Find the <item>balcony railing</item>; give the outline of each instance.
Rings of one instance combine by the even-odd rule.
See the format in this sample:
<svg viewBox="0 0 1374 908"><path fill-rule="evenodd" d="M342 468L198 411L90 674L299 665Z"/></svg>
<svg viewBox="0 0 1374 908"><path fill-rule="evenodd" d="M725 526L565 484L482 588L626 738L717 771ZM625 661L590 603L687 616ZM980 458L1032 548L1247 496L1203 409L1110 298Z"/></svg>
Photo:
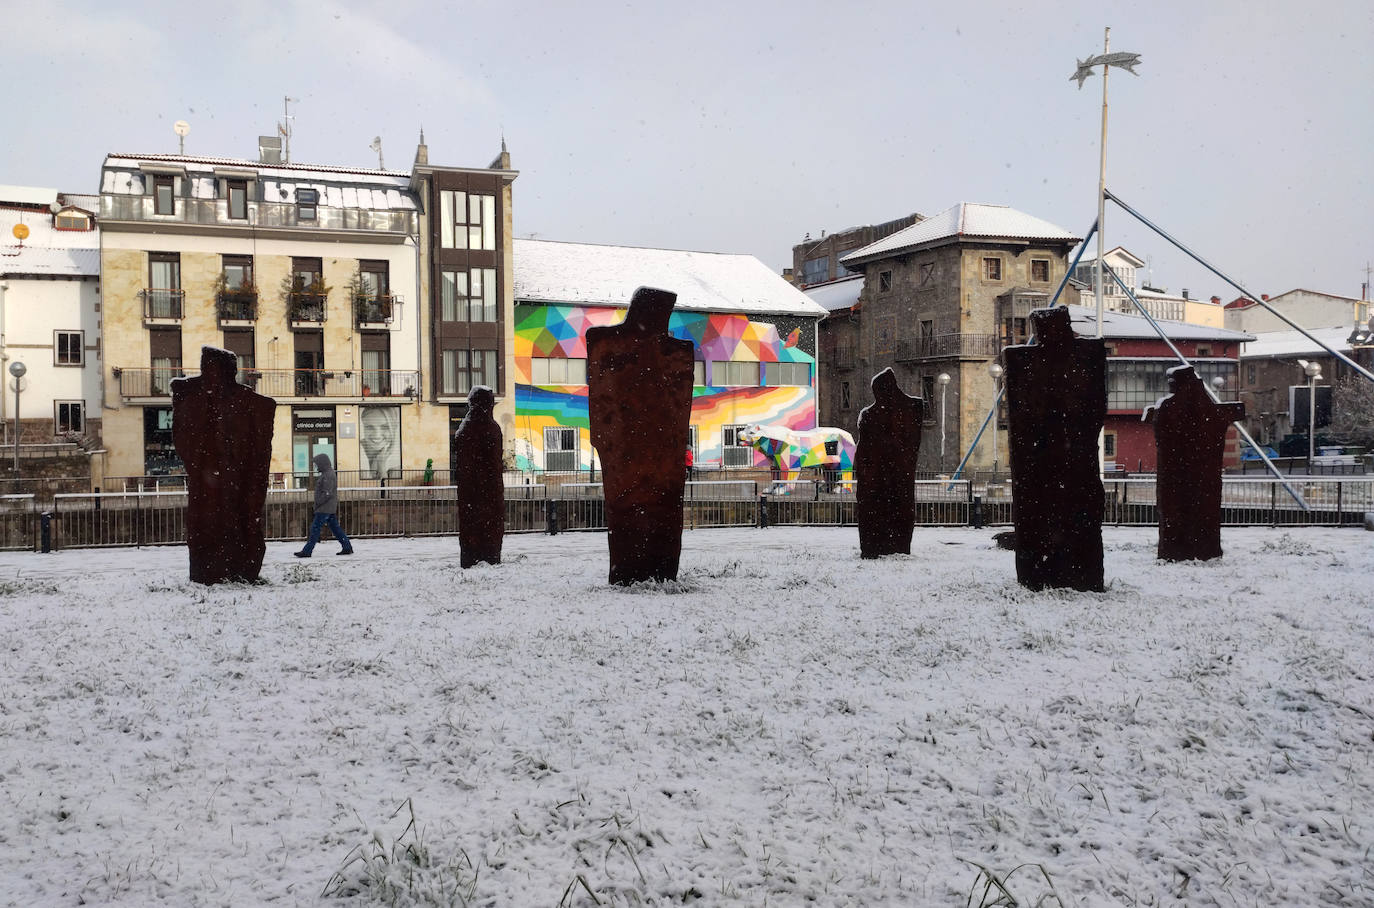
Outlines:
<svg viewBox="0 0 1374 908"><path fill-rule="evenodd" d="M325 321L327 310L327 292L305 291L292 291L287 294L288 315L290 322L314 322L321 323Z"/></svg>
<svg viewBox="0 0 1374 908"><path fill-rule="evenodd" d="M250 321L256 319L256 313L258 298L258 291L253 288L224 289L217 294L217 306L218 318L222 321Z"/></svg>
<svg viewBox="0 0 1374 908"><path fill-rule="evenodd" d="M179 319L183 318L185 292L181 289L163 288L145 288L139 292L144 304L144 318L151 319Z"/></svg>
<svg viewBox="0 0 1374 908"><path fill-rule="evenodd" d="M333 207L322 204L317 206L315 220L299 221L299 208L295 203L283 202L249 201L247 208L248 218L229 218L226 199L175 199L175 212L171 215L159 215L154 211L154 196L104 194L101 198L101 219L124 221L176 221L192 224L261 229L298 227L313 230L340 230L411 234L417 232L416 211L402 208L390 210L378 209Z"/></svg>
<svg viewBox="0 0 1374 908"><path fill-rule="evenodd" d="M949 358L963 356L996 356L999 350L997 336L993 334L943 334L898 341L896 359L900 361L910 361L934 358Z"/></svg>
<svg viewBox="0 0 1374 908"><path fill-rule="evenodd" d="M417 371L397 370L376 370L246 369L239 371L236 377L239 383L270 397L381 398L413 399L418 392L420 375ZM171 380L178 377L199 375L199 369L168 368L120 368L116 370L122 399L169 397Z"/></svg>
<svg viewBox="0 0 1374 908"><path fill-rule="evenodd" d="M354 296L354 307L356 324L381 324L390 323L392 319L394 304L400 298L390 294L371 294L361 293Z"/></svg>

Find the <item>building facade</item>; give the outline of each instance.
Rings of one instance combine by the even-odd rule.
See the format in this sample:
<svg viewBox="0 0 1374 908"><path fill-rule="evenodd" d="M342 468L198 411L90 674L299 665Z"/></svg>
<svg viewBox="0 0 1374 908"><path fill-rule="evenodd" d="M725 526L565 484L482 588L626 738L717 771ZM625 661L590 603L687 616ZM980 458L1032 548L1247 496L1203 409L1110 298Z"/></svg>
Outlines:
<svg viewBox="0 0 1374 908"><path fill-rule="evenodd" d="M277 400L271 468L275 481L303 483L316 454L328 453L339 469L362 480L400 479L405 472L449 465L453 414L473 384L488 383L500 390L500 354L509 347L510 229L509 175L428 166L423 142L412 174L281 163L268 149L255 160L157 155L108 155L102 169L100 274L103 311L105 477L118 478L180 473L182 468L171 441L170 381L198 371L201 346L224 347L238 356L240 381Z"/></svg>
<svg viewBox="0 0 1374 908"><path fill-rule="evenodd" d="M26 371L21 383L19 423L22 443L48 443L76 439L91 448L101 429L100 388L101 371L98 200L95 196L60 193L50 189L0 186L0 320L0 439L13 444L15 398L9 366L22 361Z"/></svg>
<svg viewBox="0 0 1374 908"><path fill-rule="evenodd" d="M690 434L696 469L705 470L766 466L766 459L738 441L740 429L753 424L779 425L796 430L816 427L816 323L825 311L752 256L610 246L520 239L514 241L516 270L514 356L515 427L506 437L520 469L553 472L594 471L597 463L590 442L587 402L586 329L622 321L636 286L654 286L679 294L670 322L672 335L693 342L695 374ZM660 452L666 468L682 468L686 452Z"/></svg>
<svg viewBox="0 0 1374 908"><path fill-rule="evenodd" d="M849 276L853 274L841 261L842 257L853 251L878 241L923 219L919 212L909 215L878 224L850 228L828 234L823 231L821 238L813 240L808 233L801 243L792 247L793 267L790 273L790 281L801 289Z"/></svg>
<svg viewBox="0 0 1374 908"><path fill-rule="evenodd" d="M1299 326L1309 329L1326 328L1344 328L1348 331L1354 326L1366 323L1371 315L1370 302L1366 300L1298 288L1272 297L1264 295L1263 300L1277 309ZM1293 330L1291 326L1263 306L1249 299L1240 298L1225 306L1225 327L1254 334Z"/></svg>
<svg viewBox="0 0 1374 908"><path fill-rule="evenodd" d="M1048 222L1004 206L961 203L842 257L844 266L863 275L862 287L851 306L832 310L823 323L821 385L837 387L836 407L825 415L828 423L856 433L859 410L871 401L870 380L883 369L893 367L903 390L926 400L926 428L917 469L952 472L989 411L996 392L990 368L1003 346L1026 340L1030 310L1046 305L1068 270L1068 254L1081 239ZM992 469L995 459L990 430L970 461L970 469ZM998 430L998 450L1005 452L1005 425ZM1076 302L1077 293L1066 288L1066 301Z"/></svg>

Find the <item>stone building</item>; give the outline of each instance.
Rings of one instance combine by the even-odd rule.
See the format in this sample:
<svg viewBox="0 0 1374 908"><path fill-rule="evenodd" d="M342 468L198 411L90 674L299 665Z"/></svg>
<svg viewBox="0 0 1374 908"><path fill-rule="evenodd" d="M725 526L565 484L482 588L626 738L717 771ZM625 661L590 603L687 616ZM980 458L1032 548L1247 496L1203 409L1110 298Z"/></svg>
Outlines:
<svg viewBox="0 0 1374 908"><path fill-rule="evenodd" d="M828 234L823 231L819 239L813 240L808 233L801 243L793 246L793 266L790 276L792 283L802 289L848 276L854 273L841 263L841 258L848 253L873 243L922 220L922 214L913 214L878 224L854 227Z"/></svg>
<svg viewBox="0 0 1374 908"><path fill-rule="evenodd" d="M237 354L242 382L278 400L271 470L280 483L303 482L316 453L328 453L349 480L398 479L431 461L440 469L450 461L453 428L472 385L486 384L498 389L498 418L509 424L513 406L506 391L512 309L510 183L515 178L504 153L487 170L429 166L423 138L412 173L284 163L270 141L261 143L259 159L110 154L103 163L100 199L104 441L109 455L96 485L118 488L120 479L182 472L171 439L170 380L197 372L202 345L221 347Z"/></svg>
<svg viewBox="0 0 1374 908"><path fill-rule="evenodd" d="M1067 272L1068 255L1081 239L1046 221L1004 206L961 203L841 257L843 267L863 275L862 287L849 307L836 307L822 323L821 385L836 387L835 408L822 410L822 421L855 432L859 410L870 402L869 379L881 370L893 366L903 390L927 400L927 426L918 468L923 471L953 471L990 408L995 392L989 368L1005 344L1025 342L1030 310L1046 305ZM970 463L971 469L989 469L993 466L992 439L988 433ZM1077 302L1077 292L1067 289L1060 302ZM939 382L941 374L950 376L946 385ZM1005 452L1005 431L998 442Z"/></svg>

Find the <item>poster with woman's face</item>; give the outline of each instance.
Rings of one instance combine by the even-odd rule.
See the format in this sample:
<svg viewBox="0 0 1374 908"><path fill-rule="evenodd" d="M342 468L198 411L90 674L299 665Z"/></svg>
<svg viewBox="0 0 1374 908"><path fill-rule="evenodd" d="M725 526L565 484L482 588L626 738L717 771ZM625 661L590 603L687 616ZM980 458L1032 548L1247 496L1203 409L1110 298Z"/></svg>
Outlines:
<svg viewBox="0 0 1374 908"><path fill-rule="evenodd" d="M389 478L392 470L400 471L401 461L400 407L396 406L366 407L361 409L360 422L361 469L377 478Z"/></svg>

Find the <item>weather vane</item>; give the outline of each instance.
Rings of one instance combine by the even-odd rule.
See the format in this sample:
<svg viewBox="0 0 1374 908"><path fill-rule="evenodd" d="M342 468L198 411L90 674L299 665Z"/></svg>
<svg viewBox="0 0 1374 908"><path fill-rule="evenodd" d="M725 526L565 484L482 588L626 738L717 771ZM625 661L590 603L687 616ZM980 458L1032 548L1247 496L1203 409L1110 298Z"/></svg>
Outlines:
<svg viewBox="0 0 1374 908"><path fill-rule="evenodd" d="M1095 66L1101 65L1103 69L1103 90L1098 198L1098 217L1096 226L1097 254L1094 270L1097 336L1102 337L1104 278L1103 274L1104 264L1105 177L1107 127L1108 111L1107 90L1108 72L1113 65L1136 75L1134 67L1140 63L1140 54L1122 52L1110 53L1110 27L1104 29L1104 46L1102 54L1077 61L1077 68L1070 80L1077 80L1080 91L1086 78L1093 74Z"/></svg>

